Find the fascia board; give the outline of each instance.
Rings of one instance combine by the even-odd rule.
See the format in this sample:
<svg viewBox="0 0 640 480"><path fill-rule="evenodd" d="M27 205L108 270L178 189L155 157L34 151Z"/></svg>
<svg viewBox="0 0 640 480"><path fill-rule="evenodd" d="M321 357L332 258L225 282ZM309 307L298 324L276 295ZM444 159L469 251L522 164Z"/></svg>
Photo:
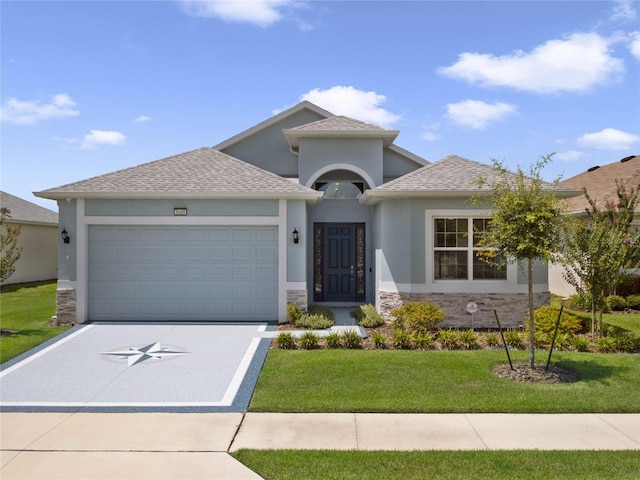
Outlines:
<svg viewBox="0 0 640 480"><path fill-rule="evenodd" d="M321 200L323 196L323 192L291 192L287 193L279 192L169 192L50 192L45 191L41 192L34 192L34 196L54 200L77 199L130 199L134 200L139 199L151 199L155 200L164 199L278 199L303 200L314 202Z"/></svg>

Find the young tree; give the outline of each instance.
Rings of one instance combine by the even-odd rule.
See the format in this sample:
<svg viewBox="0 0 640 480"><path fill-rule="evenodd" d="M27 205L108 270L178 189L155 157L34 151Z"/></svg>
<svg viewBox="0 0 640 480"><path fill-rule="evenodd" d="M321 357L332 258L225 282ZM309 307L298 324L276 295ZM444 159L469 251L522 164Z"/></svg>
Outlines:
<svg viewBox="0 0 640 480"><path fill-rule="evenodd" d="M8 213L4 207L0 213L0 282L3 283L15 272L15 264L20 257L23 249L17 245L21 229L19 225L13 226L5 225L5 215Z"/></svg>
<svg viewBox="0 0 640 480"><path fill-rule="evenodd" d="M558 258L566 267L564 278L582 296L589 299L591 304L591 330L594 335L596 331L596 317L599 312L599 326L597 330L602 335L602 315L606 306L606 297L613 293L627 275L638 268L640 259L640 234L631 230L631 225L639 198L640 187L628 190L621 181L616 181L616 201L607 201L602 208L584 191L590 206L586 208L586 218L567 224L562 245Z"/></svg>
<svg viewBox="0 0 640 480"><path fill-rule="evenodd" d="M541 171L551 161L553 154L542 157L530 167L527 175L519 165L516 172L509 172L500 161L492 159L496 175L490 178L482 177L478 178L473 182L480 188L489 187L491 195L489 201L493 209L490 230L483 235L480 242L480 247L500 252L496 258L504 262L517 262L526 272L528 279L528 301L529 363L531 368L535 367L533 268L535 260L550 261L557 250L560 238L559 227L564 217L564 208L556 193L557 180L552 184L545 182L541 179Z"/></svg>

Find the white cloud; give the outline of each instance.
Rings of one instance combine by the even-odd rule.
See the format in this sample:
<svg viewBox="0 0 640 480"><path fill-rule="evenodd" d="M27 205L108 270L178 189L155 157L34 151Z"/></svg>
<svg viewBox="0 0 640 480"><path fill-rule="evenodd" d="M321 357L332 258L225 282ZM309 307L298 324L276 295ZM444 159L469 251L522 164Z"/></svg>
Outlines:
<svg viewBox="0 0 640 480"><path fill-rule="evenodd" d="M516 112L515 107L509 104L500 102L492 104L476 100L465 100L460 102L447 104L447 117L456 123L462 125L475 129L483 129L491 122L500 121L505 117Z"/></svg>
<svg viewBox="0 0 640 480"><path fill-rule="evenodd" d="M583 148L592 148L606 150L629 150L632 146L632 145L640 140L640 136L611 128L606 128L598 132L584 134L576 140L576 144Z"/></svg>
<svg viewBox="0 0 640 480"><path fill-rule="evenodd" d="M640 31L636 31L629 34L629 48L632 54L639 60L640 60Z"/></svg>
<svg viewBox="0 0 640 480"><path fill-rule="evenodd" d="M45 120L53 118L60 118L79 115L79 111L75 108L77 104L71 99L69 94L55 94L48 103L36 100L32 101L23 101L13 98L9 98L0 110L0 117L3 122L18 124L33 125Z"/></svg>
<svg viewBox="0 0 640 480"><path fill-rule="evenodd" d="M132 121L136 122L146 122L152 120L152 117L145 115L141 115L139 116Z"/></svg>
<svg viewBox="0 0 640 480"><path fill-rule="evenodd" d="M469 83L484 86L502 86L539 93L570 92L585 92L597 85L605 83L623 72L624 68L622 60L612 57L609 48L609 40L594 33L575 33L563 39L550 40L529 52L518 50L509 55L498 56L491 54L485 54L465 52L459 55L459 60L451 66L438 68L438 72L446 76L465 80Z"/></svg>
<svg viewBox="0 0 640 480"><path fill-rule="evenodd" d="M183 0L181 2L186 12L196 17L217 18L228 22L243 23L250 23L263 27L267 27L281 20L284 16L282 9L292 4L292 0Z"/></svg>
<svg viewBox="0 0 640 480"><path fill-rule="evenodd" d="M569 162L573 162L578 161L583 154L583 152L575 150L571 150L563 152L559 152L553 157L560 161Z"/></svg>
<svg viewBox="0 0 640 480"><path fill-rule="evenodd" d="M116 131L91 130L90 133L84 136L84 140L80 149L93 149L101 145L122 145L126 140L126 136L120 132Z"/></svg>
<svg viewBox="0 0 640 480"><path fill-rule="evenodd" d="M635 19L637 15L635 8L633 4L632 0L617 0L614 5L613 12L610 18L613 21L631 21Z"/></svg>
<svg viewBox="0 0 640 480"><path fill-rule="evenodd" d="M301 102L305 100L315 104L337 115L344 115L362 121L385 127L391 126L400 120L402 117L379 106L386 101L386 97L373 91L367 91L359 90L351 86L334 86L326 90L314 89L304 94L300 98Z"/></svg>

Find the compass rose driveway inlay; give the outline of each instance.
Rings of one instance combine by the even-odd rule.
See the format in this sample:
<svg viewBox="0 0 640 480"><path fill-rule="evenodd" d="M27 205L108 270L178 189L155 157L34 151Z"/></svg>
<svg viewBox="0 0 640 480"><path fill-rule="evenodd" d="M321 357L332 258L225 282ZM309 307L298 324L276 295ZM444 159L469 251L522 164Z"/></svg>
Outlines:
<svg viewBox="0 0 640 480"><path fill-rule="evenodd" d="M267 324L137 323L94 323L78 326L51 343L3 365L0 374L0 410L5 411L186 411L233 412L246 410L270 343Z"/></svg>

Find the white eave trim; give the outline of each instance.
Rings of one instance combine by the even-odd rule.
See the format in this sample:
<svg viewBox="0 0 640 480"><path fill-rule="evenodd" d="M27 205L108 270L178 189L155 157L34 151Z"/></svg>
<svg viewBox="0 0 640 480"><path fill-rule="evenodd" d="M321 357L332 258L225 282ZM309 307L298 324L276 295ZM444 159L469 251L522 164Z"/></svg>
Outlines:
<svg viewBox="0 0 640 480"><path fill-rule="evenodd" d="M77 199L130 199L134 200L141 199L150 199L154 200L165 199L231 199L236 200L240 199L255 200L261 199L282 200L303 200L313 203L318 203L323 197L323 192L318 192L314 191L310 192L47 192L34 192L35 196L54 200Z"/></svg>
<svg viewBox="0 0 640 480"><path fill-rule="evenodd" d="M395 139L399 135L399 130L332 130L320 129L316 130L306 129L297 129L284 129L283 131L291 148L299 148L299 139L304 138L361 138L380 139L384 140L383 146L388 147Z"/></svg>

